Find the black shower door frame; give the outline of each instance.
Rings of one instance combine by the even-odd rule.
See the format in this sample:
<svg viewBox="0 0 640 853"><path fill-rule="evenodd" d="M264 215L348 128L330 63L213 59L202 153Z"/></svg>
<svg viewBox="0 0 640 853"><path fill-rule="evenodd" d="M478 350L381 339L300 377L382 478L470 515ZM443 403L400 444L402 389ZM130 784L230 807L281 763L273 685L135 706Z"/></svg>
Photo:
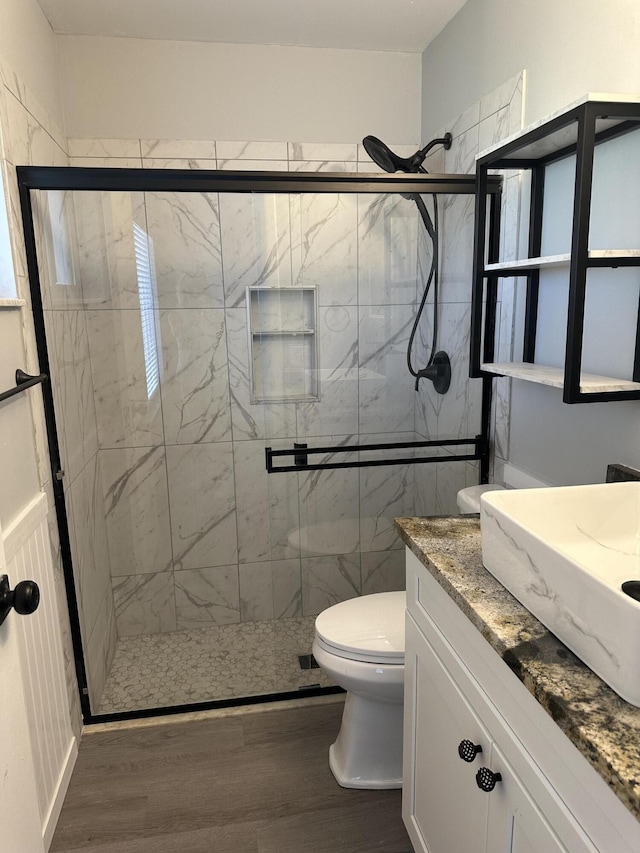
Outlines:
<svg viewBox="0 0 640 853"><path fill-rule="evenodd" d="M50 364L46 337L31 194L31 190L150 192L314 193L398 193L405 196L428 194L437 195L476 195L476 176L461 174L419 174L225 171L213 170L142 169L17 166L17 175L37 351L41 372L50 375ZM90 706L86 667L81 637L79 611L74 579L69 527L64 494L64 482L51 382L42 384L45 420L61 555L69 612L74 659L84 725L289 699L299 694L287 692L236 698L110 714L94 714ZM465 442L474 446L474 452L465 458L480 461L480 482L488 483L489 463L489 440L492 380L486 376L483 380L481 433ZM487 192L496 204L502 191L502 176L488 176ZM305 696L341 692L339 688L312 688L305 691Z"/></svg>

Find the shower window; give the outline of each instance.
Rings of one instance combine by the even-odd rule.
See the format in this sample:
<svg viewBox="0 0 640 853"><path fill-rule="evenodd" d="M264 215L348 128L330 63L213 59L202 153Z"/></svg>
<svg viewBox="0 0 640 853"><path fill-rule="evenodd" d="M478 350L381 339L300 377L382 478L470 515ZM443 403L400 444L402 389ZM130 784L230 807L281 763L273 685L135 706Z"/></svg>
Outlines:
<svg viewBox="0 0 640 853"><path fill-rule="evenodd" d="M152 263L153 251L152 242L146 233L136 222L132 223L140 309L141 325L147 393L149 401L159 389L159 352L154 311L156 302L155 297L156 290Z"/></svg>
<svg viewBox="0 0 640 853"><path fill-rule="evenodd" d="M17 299L17 292L13 264L13 257L12 253L9 229L7 203L5 196L5 177L4 172L0 172L0 300L11 299Z"/></svg>

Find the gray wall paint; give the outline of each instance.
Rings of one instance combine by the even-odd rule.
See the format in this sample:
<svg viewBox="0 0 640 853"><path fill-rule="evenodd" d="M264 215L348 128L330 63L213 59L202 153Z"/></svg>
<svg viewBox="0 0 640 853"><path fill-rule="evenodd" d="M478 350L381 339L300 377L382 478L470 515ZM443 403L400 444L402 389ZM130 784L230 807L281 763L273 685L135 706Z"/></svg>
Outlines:
<svg viewBox="0 0 640 853"><path fill-rule="evenodd" d="M632 93L640 91L640 60L637 47L640 36L640 4L635 0L564 0L561 4L550 0L515 3L511 0L468 0L467 4L423 53L423 98L422 127L424 139L504 81L516 75L524 68L527 72L526 122L530 123L588 92L621 92Z"/></svg>
<svg viewBox="0 0 640 853"><path fill-rule="evenodd" d="M605 481L607 464L617 462L640 468L640 402L599 403L584 405L568 405L561 403L561 391L530 383L512 382L510 460L516 466L537 475L547 482L559 485Z"/></svg>

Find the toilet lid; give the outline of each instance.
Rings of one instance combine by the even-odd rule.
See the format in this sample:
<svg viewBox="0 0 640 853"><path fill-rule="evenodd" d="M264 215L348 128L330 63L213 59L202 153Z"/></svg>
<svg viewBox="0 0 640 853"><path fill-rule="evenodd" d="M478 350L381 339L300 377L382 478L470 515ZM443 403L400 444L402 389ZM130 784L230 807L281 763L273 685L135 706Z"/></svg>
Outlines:
<svg viewBox="0 0 640 853"><path fill-rule="evenodd" d="M405 643L405 621L406 593L402 591L366 595L339 603L322 612L316 619L315 628L317 637L327 646L335 649L345 657L352 653L357 660L361 655L366 655L368 659L389 663L404 661Z"/></svg>

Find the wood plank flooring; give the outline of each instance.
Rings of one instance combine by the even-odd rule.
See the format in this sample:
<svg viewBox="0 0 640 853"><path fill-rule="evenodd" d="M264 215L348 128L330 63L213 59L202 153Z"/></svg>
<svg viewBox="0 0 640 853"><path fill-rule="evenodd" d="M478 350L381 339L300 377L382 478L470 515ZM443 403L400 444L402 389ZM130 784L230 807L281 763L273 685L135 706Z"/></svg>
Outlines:
<svg viewBox="0 0 640 853"><path fill-rule="evenodd" d="M337 785L328 767L328 749L339 729L343 705L339 701L303 707L290 707L189 722L179 722L87 734L83 738L78 759L51 848L52 853L270 853L413 853L401 819L401 792L346 790Z"/></svg>

